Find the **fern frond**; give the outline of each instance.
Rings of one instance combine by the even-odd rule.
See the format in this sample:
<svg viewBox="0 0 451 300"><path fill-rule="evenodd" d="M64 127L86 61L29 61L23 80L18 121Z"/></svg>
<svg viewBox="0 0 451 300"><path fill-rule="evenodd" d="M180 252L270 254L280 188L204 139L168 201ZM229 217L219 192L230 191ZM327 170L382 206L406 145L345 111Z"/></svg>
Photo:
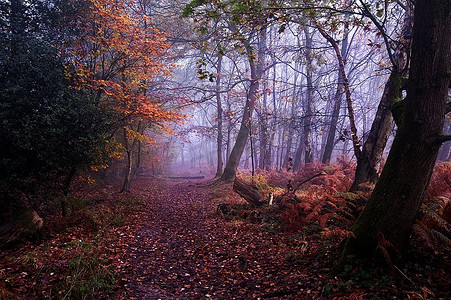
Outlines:
<svg viewBox="0 0 451 300"><path fill-rule="evenodd" d="M322 203L320 203L316 205L312 210L306 217L305 219L307 223L311 221L312 221L316 220L321 211L322 207Z"/></svg>
<svg viewBox="0 0 451 300"><path fill-rule="evenodd" d="M430 231L433 236L442 247L447 248L451 247L451 241L447 236L440 232L436 230L432 229Z"/></svg>
<svg viewBox="0 0 451 300"><path fill-rule="evenodd" d="M413 225L413 230L426 245L429 248L434 249L433 241L432 240L429 234L429 230L426 226L418 224L416 224Z"/></svg>
<svg viewBox="0 0 451 300"><path fill-rule="evenodd" d="M296 209L302 212L308 211L312 209L312 204L308 202L302 202L298 204L297 205Z"/></svg>
<svg viewBox="0 0 451 300"><path fill-rule="evenodd" d="M376 251L379 251L381 253L385 260L388 267L389 265L390 269L394 270L394 264L393 264L390 256L386 248L381 245L378 245L376 249Z"/></svg>
<svg viewBox="0 0 451 300"><path fill-rule="evenodd" d="M395 266L392 262L388 249L392 249L396 252L398 252L397 250L389 240L385 239L385 237L383 233L379 232L377 235L378 240L378 244L376 250L377 251L381 252L381 253L390 269L394 270Z"/></svg>
<svg viewBox="0 0 451 300"><path fill-rule="evenodd" d="M435 211L431 209L425 209L426 210L423 210L424 216L429 222L426 223L430 223L429 226L430 227L434 227L430 225L435 225L435 227L446 230L448 233L449 231L450 224L445 220Z"/></svg>
<svg viewBox="0 0 451 300"><path fill-rule="evenodd" d="M318 218L318 222L320 226L320 227L324 228L331 217L335 216L334 215L333 213L328 213L326 214L325 214Z"/></svg>
<svg viewBox="0 0 451 300"><path fill-rule="evenodd" d="M336 210L340 209L339 208L336 204L331 201L327 201L326 203L330 205Z"/></svg>
<svg viewBox="0 0 451 300"><path fill-rule="evenodd" d="M322 236L327 239L340 239L350 237L355 237L354 233L351 231L339 228L333 229L329 229L327 228L322 232Z"/></svg>

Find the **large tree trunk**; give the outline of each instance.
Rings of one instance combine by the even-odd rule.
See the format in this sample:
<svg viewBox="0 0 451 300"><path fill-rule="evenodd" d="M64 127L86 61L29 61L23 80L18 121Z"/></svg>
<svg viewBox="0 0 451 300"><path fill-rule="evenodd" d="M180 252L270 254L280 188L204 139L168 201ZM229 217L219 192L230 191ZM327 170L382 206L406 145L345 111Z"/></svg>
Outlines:
<svg viewBox="0 0 451 300"><path fill-rule="evenodd" d="M392 244L394 248L402 254L408 249L408 243L411 230L430 179L440 145L451 137L442 135L446 102L451 75L451 0L416 0L415 5L415 10L412 47L411 65L405 103L405 110L399 124L399 128L385 166L373 192L364 210L360 215L352 229L356 237L348 239L343 256L352 255L363 257L372 257L378 246L378 239L384 239Z"/></svg>
<svg viewBox="0 0 451 300"><path fill-rule="evenodd" d="M390 107L397 99L402 99L403 77L407 75L408 65L408 59L409 55L413 21L413 9L412 4L407 3L405 12L404 23L402 29L402 36L398 44L398 48L395 54L391 74L385 86L383 95L377 110L369 135L363 146L362 154L358 160L354 180L350 190L352 192L359 190L361 184L366 182L375 183L378 178L378 166L383 154L384 149L391 131L393 120L393 116Z"/></svg>
<svg viewBox="0 0 451 300"><path fill-rule="evenodd" d="M245 44L251 73L250 86L244 109L242 120L235 144L227 161L227 164L221 177L221 181L232 182L236 175L236 171L247 141L250 131L250 124L253 111L258 98L258 91L263 72L266 50L266 25L259 31L260 35L257 61L255 63L254 52L251 46L247 41Z"/></svg>

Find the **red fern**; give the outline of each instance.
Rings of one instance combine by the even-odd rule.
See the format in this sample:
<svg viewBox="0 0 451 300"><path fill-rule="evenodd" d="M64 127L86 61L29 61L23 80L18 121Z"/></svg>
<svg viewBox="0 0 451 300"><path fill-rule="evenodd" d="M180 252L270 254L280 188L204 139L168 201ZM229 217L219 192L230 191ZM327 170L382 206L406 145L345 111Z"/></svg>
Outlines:
<svg viewBox="0 0 451 300"><path fill-rule="evenodd" d="M413 226L413 230L419 240L422 241L424 246L434 251L451 250L451 162L445 162L437 165L434 169L429 186L426 192L425 198L420 210L419 218L416 220L416 224Z"/></svg>

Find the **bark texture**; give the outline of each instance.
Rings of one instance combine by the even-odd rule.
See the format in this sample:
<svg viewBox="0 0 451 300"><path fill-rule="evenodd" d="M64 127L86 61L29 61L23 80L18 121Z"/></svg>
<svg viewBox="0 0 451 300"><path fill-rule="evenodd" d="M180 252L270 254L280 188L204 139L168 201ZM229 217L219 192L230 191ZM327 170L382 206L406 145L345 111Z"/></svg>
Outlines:
<svg viewBox="0 0 451 300"><path fill-rule="evenodd" d="M382 157L383 152L390 134L393 122L393 117L389 107L394 100L402 98L402 91L399 85L399 83L402 78L400 74L393 72L389 78L385 86L383 95L378 107L372 126L367 139L364 144L361 156L360 157L357 162L354 180L350 190L352 192L359 191L361 183L376 183L379 176L378 171L378 166Z"/></svg>
<svg viewBox="0 0 451 300"><path fill-rule="evenodd" d="M429 183L439 148L443 139L442 131L444 121L445 107L451 75L451 0L416 0L415 5L415 10L412 47L412 55L407 92L405 111L399 123L399 128L382 174L364 210L360 215L353 227L355 238L351 238L347 241L344 252L344 256L351 255L366 257L372 257L377 248L378 238L382 237L393 245L393 249L387 249L403 254L407 250L410 233L426 189Z"/></svg>

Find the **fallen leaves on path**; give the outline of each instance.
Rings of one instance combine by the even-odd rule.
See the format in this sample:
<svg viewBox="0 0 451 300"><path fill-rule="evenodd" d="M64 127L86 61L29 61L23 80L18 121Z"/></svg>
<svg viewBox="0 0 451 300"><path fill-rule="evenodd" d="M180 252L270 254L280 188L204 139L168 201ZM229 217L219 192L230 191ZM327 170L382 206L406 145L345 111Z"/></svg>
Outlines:
<svg viewBox="0 0 451 300"><path fill-rule="evenodd" d="M289 260L299 246L294 238L279 237L277 233L261 230L256 226L239 221L231 222L218 218L209 194L209 186L204 182L192 183L188 181L161 181L157 190L149 194L151 204L144 216L135 223L138 228L135 236L127 236L129 251L127 257L130 267L122 281L123 289L117 293L122 299L165 298L222 298L253 299L264 297L307 295L318 295L321 289L321 278L311 276L297 264Z"/></svg>
<svg viewBox="0 0 451 300"><path fill-rule="evenodd" d="M328 238L321 228L314 224L296 232L288 232L281 228L280 212L276 207L250 208L231 191L231 186L214 184L210 181L154 179L140 178L134 185L132 192L128 194L116 194L111 186L91 194L93 205L84 210L74 213L70 218L53 220L50 224L54 228L38 243L25 245L1 253L0 266L0 299L78 299L86 297L96 299L352 299L363 299L388 295L400 298L413 299L419 295L435 295L429 287L432 273L436 274L436 278L448 278L443 267L436 266L432 269L425 269L420 264L404 272L419 285L413 287L410 282L398 281L398 287L376 270L373 274L356 268L348 270L355 278L361 277L363 284L355 279L326 278L341 252L338 247L340 240ZM243 208L240 216L223 216L216 208L223 202ZM436 286L447 287L446 282L434 282Z"/></svg>

